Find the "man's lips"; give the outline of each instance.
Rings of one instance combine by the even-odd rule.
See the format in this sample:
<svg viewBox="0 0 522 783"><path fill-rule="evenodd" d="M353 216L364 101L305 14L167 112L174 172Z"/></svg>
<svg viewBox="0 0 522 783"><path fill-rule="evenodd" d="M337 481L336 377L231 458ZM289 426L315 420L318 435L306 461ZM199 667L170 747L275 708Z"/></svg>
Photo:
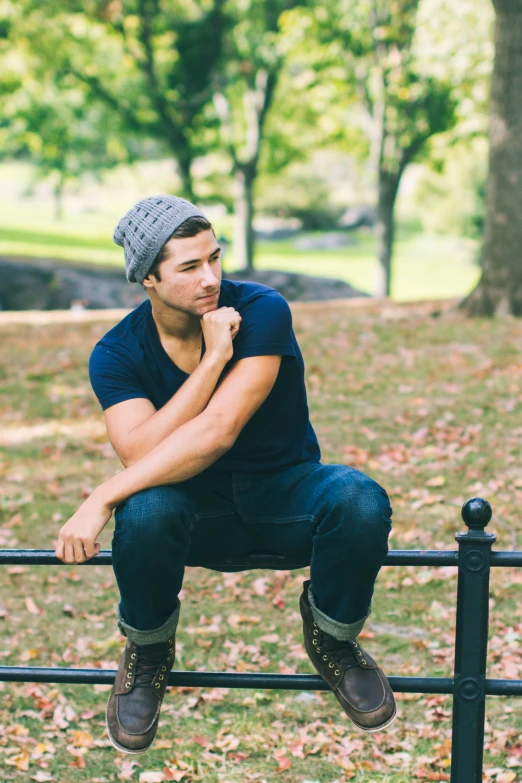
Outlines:
<svg viewBox="0 0 522 783"><path fill-rule="evenodd" d="M203 297L201 297L199 298L204 300L207 299L211 299L217 297L217 291L215 294Z"/></svg>

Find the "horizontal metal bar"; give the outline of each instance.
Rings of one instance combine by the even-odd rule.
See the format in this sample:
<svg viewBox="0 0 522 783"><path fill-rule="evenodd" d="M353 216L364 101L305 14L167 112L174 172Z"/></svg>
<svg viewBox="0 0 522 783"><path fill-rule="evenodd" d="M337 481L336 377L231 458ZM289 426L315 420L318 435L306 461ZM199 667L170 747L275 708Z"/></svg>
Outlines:
<svg viewBox="0 0 522 783"><path fill-rule="evenodd" d="M175 671L170 672L169 686L182 687L210 687L287 690L331 690L326 682L318 675L222 672ZM4 666L0 668L0 681L87 684L112 684L116 674L116 670ZM393 691L397 693L419 693L452 694L453 678L398 677L390 676L389 681ZM485 679L485 690L487 695L515 695L522 696L522 680Z"/></svg>
<svg viewBox="0 0 522 783"><path fill-rule="evenodd" d="M493 551L491 558L491 567L515 567L522 566L522 552L518 551Z"/></svg>
<svg viewBox="0 0 522 783"><path fill-rule="evenodd" d="M393 550L388 553L384 562L384 566L405 566L416 565L431 566L458 565L458 550ZM66 565L54 556L54 550L22 549L0 549L0 565L6 564L13 565ZM515 567L522 566L522 551L492 551L491 567ZM112 565L112 550L102 550L96 557L79 565ZM302 564L284 563L286 568L299 568L306 567ZM224 563L206 565L205 567L216 568ZM267 562L266 567L273 567L278 563ZM258 564L262 561L256 561L256 567L263 567ZM250 563L243 563L246 568Z"/></svg>
<svg viewBox="0 0 522 783"><path fill-rule="evenodd" d="M515 695L522 696L522 680L489 679L485 679L485 689L486 695L504 696L511 696Z"/></svg>
<svg viewBox="0 0 522 783"><path fill-rule="evenodd" d="M384 565L422 565L429 566L458 565L457 550L392 550L387 554ZM28 565L55 565L64 566L65 564L56 558L53 550L23 549L18 550L12 549L0 549L0 565L4 564L15 565L21 564ZM80 565L112 565L112 550L102 550L98 555ZM293 565L282 560L280 564L286 568L301 568L306 566L300 562ZM266 567L277 567L279 562L266 560ZM217 564L204 564L208 568L219 568L223 563ZM261 560L255 560L256 567L264 567ZM242 564L231 561L230 565L240 565ZM245 561L242 565L247 567L251 564ZM522 565L522 552L520 558Z"/></svg>
<svg viewBox="0 0 522 783"><path fill-rule="evenodd" d="M169 678L169 686L186 687L210 687L287 690L330 690L329 686L319 675L295 674L280 674L239 672L211 672L171 671ZM0 668L0 681L13 682L35 682L89 684L112 684L117 670L48 668L42 667L16 667L6 666ZM425 693L452 693L453 678L445 678L389 677L389 681L394 692Z"/></svg>

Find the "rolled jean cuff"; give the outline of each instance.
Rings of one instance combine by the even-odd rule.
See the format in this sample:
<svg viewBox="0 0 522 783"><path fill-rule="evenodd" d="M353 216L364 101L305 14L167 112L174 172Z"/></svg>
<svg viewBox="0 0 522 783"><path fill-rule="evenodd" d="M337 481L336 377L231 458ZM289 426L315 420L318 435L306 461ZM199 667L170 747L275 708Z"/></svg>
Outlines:
<svg viewBox="0 0 522 783"><path fill-rule="evenodd" d="M176 631L179 619L180 609L180 601L177 597L177 605L174 611L161 627L155 629L145 630L136 629L124 622L121 612L121 606L118 605L116 613L117 624L121 633L125 636L132 642L138 645L147 645L165 642L171 638Z"/></svg>
<svg viewBox="0 0 522 783"><path fill-rule="evenodd" d="M320 629L340 641L354 640L359 635L363 628L366 620L371 612L371 603L367 615L360 619L352 623L346 624L335 620L329 617L316 606L314 598L310 584L308 587L308 599L314 620Z"/></svg>

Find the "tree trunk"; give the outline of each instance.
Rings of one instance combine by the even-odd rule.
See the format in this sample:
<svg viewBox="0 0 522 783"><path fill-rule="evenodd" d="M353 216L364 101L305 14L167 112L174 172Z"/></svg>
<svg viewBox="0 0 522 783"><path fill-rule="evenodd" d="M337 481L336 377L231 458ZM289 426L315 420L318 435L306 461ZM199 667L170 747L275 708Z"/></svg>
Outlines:
<svg viewBox="0 0 522 783"><path fill-rule="evenodd" d="M254 267L253 261L254 243L253 214L254 214L253 193L255 174L251 166L245 165L238 165L234 170L235 190L234 213L234 247L237 269L243 271L252 271Z"/></svg>
<svg viewBox="0 0 522 783"><path fill-rule="evenodd" d="M65 180L65 176L63 171L59 170L58 175L58 179L56 184L54 188L54 202L55 210L54 219L57 221L61 221L63 216L63 192Z"/></svg>
<svg viewBox="0 0 522 783"><path fill-rule="evenodd" d="M470 315L493 316L507 313L518 316L522 315L522 221L520 213L522 202L522 0L493 0L496 12L495 35L495 57L492 81L489 136L490 140L486 219L481 256L482 275L477 287L460 305Z"/></svg>
<svg viewBox="0 0 522 783"><path fill-rule="evenodd" d="M394 231L394 207L401 175L390 174L381 169L379 173L377 215L376 225L375 229L378 243L378 264L374 292L375 296L382 297L389 297L391 289L391 277Z"/></svg>
<svg viewBox="0 0 522 783"><path fill-rule="evenodd" d="M231 148L231 156L234 162L233 171L235 190L234 250L238 269L251 272L254 267L254 231L253 226L254 210L253 191L258 171L258 163L266 118L272 103L281 67L281 62L270 69L260 68L255 75L254 84L247 88L243 96L243 104L246 129L242 155L237 154L235 149ZM224 126L230 129L230 117L228 107L223 105L221 109L221 115ZM229 138L233 137L229 129Z"/></svg>
<svg viewBox="0 0 522 783"><path fill-rule="evenodd" d="M196 197L195 196L193 188L193 181L191 171L192 158L191 158L190 154L180 154L179 149L177 151L173 149L176 156L176 161L178 165L178 173L181 179L182 185L182 192L180 195L184 198L193 203Z"/></svg>

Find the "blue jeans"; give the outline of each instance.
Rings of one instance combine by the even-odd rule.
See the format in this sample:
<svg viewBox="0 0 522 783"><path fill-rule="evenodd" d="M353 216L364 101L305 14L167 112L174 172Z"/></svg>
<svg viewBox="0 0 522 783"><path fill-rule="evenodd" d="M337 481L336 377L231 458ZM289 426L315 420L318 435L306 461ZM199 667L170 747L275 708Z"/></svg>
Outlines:
<svg viewBox="0 0 522 783"><path fill-rule="evenodd" d="M180 608L178 594L182 586L185 566L207 566L261 551L285 556L310 568L311 583L308 594L315 621L320 628L339 639L354 639L361 630L370 611L375 580L387 554L392 512L387 493L379 484L358 470L345 465L305 462L278 472L219 474L205 471L184 482L149 488L132 495L116 507L114 536L112 544L113 566L121 597L117 613L118 624L123 634L138 645L166 641L176 631Z"/></svg>

